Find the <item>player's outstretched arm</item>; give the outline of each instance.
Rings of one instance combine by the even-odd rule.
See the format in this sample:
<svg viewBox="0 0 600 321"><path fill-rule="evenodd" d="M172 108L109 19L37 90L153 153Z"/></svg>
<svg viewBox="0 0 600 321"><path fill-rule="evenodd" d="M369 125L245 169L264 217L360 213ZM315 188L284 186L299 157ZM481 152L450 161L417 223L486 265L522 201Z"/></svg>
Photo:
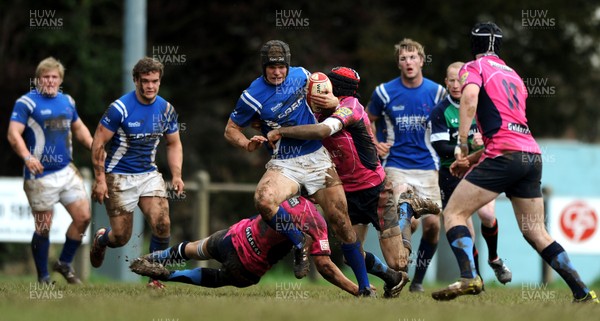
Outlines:
<svg viewBox="0 0 600 321"><path fill-rule="evenodd" d="M319 272L326 280L340 288L355 296L359 295L358 294L358 286L347 278L331 260L329 256L312 256L316 267Z"/></svg>
<svg viewBox="0 0 600 321"><path fill-rule="evenodd" d="M105 161L106 157L105 146L108 141L113 137L114 133L101 124L98 124L92 143L92 161L95 177L95 181L92 190L92 199L102 204L105 198L108 198L108 191L105 176Z"/></svg>
<svg viewBox="0 0 600 321"><path fill-rule="evenodd" d="M79 118L74 122L72 123L71 128L75 138L79 142L89 150L91 150L92 144L93 139L89 130L86 125L82 122L80 118Z"/></svg>
<svg viewBox="0 0 600 321"><path fill-rule="evenodd" d="M243 128L234 123L230 117L225 129L224 136L227 141L234 146L241 148L249 152L252 152L262 145L262 143L267 142L267 138L259 135L255 135L250 139L247 138L242 131Z"/></svg>
<svg viewBox="0 0 600 321"><path fill-rule="evenodd" d="M320 140L332 135L341 130L343 126L341 121L338 118L330 117L318 124L303 125L297 126L283 127L273 130L268 133L267 137L270 143L271 142L278 140L282 137L284 137L307 140Z"/></svg>
<svg viewBox="0 0 600 321"><path fill-rule="evenodd" d="M171 134L167 134L166 137L167 160L172 176L172 183L173 187L177 194L180 194L184 189L184 183L182 179L182 167L183 157L182 144L180 138L179 131L178 131Z"/></svg>

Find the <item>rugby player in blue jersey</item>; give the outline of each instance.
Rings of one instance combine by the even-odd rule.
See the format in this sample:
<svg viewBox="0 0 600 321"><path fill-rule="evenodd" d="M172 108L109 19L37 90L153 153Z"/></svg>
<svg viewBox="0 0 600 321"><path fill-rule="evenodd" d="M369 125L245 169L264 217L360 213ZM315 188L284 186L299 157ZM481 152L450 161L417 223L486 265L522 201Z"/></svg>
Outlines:
<svg viewBox="0 0 600 321"><path fill-rule="evenodd" d="M8 130L8 140L15 153L24 160L24 189L34 217L35 225L31 246L39 282L44 283L51 283L48 268L49 234L52 222L54 204L61 202L73 220L67 230L65 243L59 258L53 265L53 270L63 275L69 284L82 283L75 274L71 264L91 217L89 199L80 174L72 162L72 136L89 150L92 144L92 137L87 127L78 116L73 98L61 92L61 87L64 77L64 66L52 56L40 61L35 73L35 88L17 100L12 113Z"/></svg>
<svg viewBox="0 0 600 321"><path fill-rule="evenodd" d="M92 196L94 200L105 204L110 223L110 227L97 229L90 253L91 266L100 267L103 261L106 247L114 248L123 246L129 241L132 231L133 211L138 205L152 230L150 245L150 252L168 248L170 236L169 204L167 200L166 185L155 163L155 157L159 140L164 136L166 140L167 161L172 177L171 186L179 194L184 188L181 171L183 157L176 112L173 106L158 94L163 74L163 65L159 61L146 57L137 62L132 71L135 90L126 94L113 102L106 111L99 123L95 133L92 148L92 159L94 167L95 179ZM162 283L152 279L148 285L152 287L163 288Z"/></svg>
<svg viewBox="0 0 600 321"><path fill-rule="evenodd" d="M342 184L329 155L320 140L301 140L282 137L272 149L268 144L264 144L270 151L272 158L266 165L267 170L258 184L254 197L256 208L265 222L274 229L288 237L295 246L294 271L297 278L302 278L307 274L309 266L308 253L312 240L305 232L286 222L293 222L292 218L281 204L285 200L299 193L303 190L321 205L331 227L342 244L342 250L347 263L351 266L357 278L360 295L369 296L373 294L370 288L362 252L348 215L347 205ZM267 133L271 130L287 126L315 124L316 120L306 101L306 88L310 73L305 68L289 66L291 56L289 47L285 42L278 40L270 40L261 47L262 74L242 93L227 123L224 135L231 144L251 152L267 142ZM335 108L339 102L331 92L326 95L313 96L318 108ZM260 120L262 135L256 135L248 139L242 131L244 127L251 125L256 119Z"/></svg>
<svg viewBox="0 0 600 321"><path fill-rule="evenodd" d="M430 130L427 125L427 120L432 109L445 96L445 89L440 85L424 77L421 71L426 59L423 46L414 40L405 39L395 45L395 54L400 72L400 76L388 82L377 86L367 107L369 117L376 128L375 133L378 141L377 148L388 178L399 188L403 189L410 185L418 197L431 199L441 207L440 190L438 184L438 174L439 160L429 140ZM423 292L422 282L429 264L436 250L439 239L440 217L433 215L424 215L421 219L423 227L423 233L416 260L416 270L409 291L414 292ZM404 218L406 211L401 208L400 217L400 225L407 250L412 248L410 243L411 227L410 221Z"/></svg>

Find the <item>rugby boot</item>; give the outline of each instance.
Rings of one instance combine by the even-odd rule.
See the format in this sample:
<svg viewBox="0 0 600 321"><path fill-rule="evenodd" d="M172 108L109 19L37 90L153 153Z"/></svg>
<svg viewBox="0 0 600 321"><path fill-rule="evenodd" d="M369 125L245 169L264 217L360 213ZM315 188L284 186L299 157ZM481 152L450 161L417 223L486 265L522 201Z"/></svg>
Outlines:
<svg viewBox="0 0 600 321"><path fill-rule="evenodd" d="M303 232L305 238L301 248L299 249L295 247L294 250L294 274L297 279L301 279L305 277L308 273L310 268L309 253L311 247L313 242L313 240L311 236Z"/></svg>
<svg viewBox="0 0 600 321"><path fill-rule="evenodd" d="M462 278L458 281L450 285L446 288L432 293L432 298L436 300L443 301L447 301L455 299L459 296L466 295L476 295L482 292L483 283L480 277L476 276L475 278Z"/></svg>
<svg viewBox="0 0 600 321"><path fill-rule="evenodd" d="M63 263L59 261L56 261L53 266L53 271L55 271L61 274L66 280L69 284L80 284L82 283L80 279L76 276L72 267L70 264Z"/></svg>
<svg viewBox="0 0 600 321"><path fill-rule="evenodd" d="M106 233L106 228L100 228L95 234L92 245L90 251L90 261L92 266L96 268L100 267L102 264L105 256L106 246L101 246L98 239Z"/></svg>
<svg viewBox="0 0 600 321"><path fill-rule="evenodd" d="M573 299L573 303L591 303L600 304L600 301L594 291L590 291L584 298L578 299Z"/></svg>
<svg viewBox="0 0 600 321"><path fill-rule="evenodd" d="M410 280L407 273L402 271L397 272L399 273L400 277L398 278L398 282L395 284L388 285L387 282L384 286L384 298L395 298L399 296L401 291L404 287Z"/></svg>
<svg viewBox="0 0 600 321"><path fill-rule="evenodd" d="M492 269L493 269L497 279L503 284L505 284L511 281L512 279L512 273L499 257L496 260L492 261L488 261L488 263Z"/></svg>

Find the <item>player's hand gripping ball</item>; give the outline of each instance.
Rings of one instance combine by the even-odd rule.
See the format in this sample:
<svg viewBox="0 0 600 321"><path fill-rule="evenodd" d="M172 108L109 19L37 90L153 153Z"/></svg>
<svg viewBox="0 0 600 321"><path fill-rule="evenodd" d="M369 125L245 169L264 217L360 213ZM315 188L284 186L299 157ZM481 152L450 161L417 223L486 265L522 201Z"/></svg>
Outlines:
<svg viewBox="0 0 600 321"><path fill-rule="evenodd" d="M323 94L332 93L333 89L331 82L327 76L327 75L321 72L316 72L311 74L308 83L307 102L313 112L320 112L321 108L317 107L311 99L313 94Z"/></svg>

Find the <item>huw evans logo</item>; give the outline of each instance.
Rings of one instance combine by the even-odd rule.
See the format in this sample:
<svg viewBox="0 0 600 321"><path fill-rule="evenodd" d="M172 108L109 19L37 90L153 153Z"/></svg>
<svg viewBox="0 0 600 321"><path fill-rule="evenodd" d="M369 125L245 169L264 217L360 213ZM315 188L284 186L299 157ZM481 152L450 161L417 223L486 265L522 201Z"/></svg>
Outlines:
<svg viewBox="0 0 600 321"><path fill-rule="evenodd" d="M56 17L56 10L29 10L29 24L30 28L35 29L61 29L63 26L63 17Z"/></svg>

